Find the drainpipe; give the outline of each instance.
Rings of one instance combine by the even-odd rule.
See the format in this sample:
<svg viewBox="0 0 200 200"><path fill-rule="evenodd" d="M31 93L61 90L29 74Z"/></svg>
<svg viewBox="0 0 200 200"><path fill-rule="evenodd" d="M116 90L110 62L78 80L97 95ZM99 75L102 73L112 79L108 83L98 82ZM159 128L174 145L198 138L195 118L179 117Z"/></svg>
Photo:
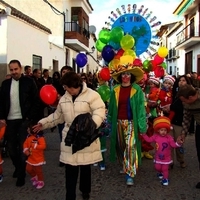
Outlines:
<svg viewBox="0 0 200 200"><path fill-rule="evenodd" d="M63 49L65 45L65 20L66 18L65 13L60 11L51 4L46 0L42 0L49 5L55 14L59 15L63 15L63 19L64 21L63 26L64 24L63 31Z"/></svg>

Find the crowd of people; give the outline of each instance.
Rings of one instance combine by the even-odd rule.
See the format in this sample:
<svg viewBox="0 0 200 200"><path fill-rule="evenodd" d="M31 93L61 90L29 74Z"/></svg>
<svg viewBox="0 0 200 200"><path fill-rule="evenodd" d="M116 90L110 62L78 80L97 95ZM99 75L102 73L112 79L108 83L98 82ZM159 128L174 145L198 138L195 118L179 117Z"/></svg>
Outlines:
<svg viewBox="0 0 200 200"><path fill-rule="evenodd" d="M46 147L46 143L43 131L49 128L53 131L58 126L60 142L60 161L59 165L65 167L66 191L66 200L75 200L77 180L80 176L79 186L83 199L86 200L90 198L91 186L91 165L97 163L102 171L106 169L105 156L106 146L109 144L110 153L109 154L111 163L118 159L120 172L125 175L125 183L129 186L134 185L134 179L142 162L143 157L154 160L155 175L161 180L161 184L165 186L169 185L169 168L173 168L173 160L176 158L182 168L186 167L184 156L184 143L188 133L195 132L196 149L199 163L200 163L200 137L198 133L200 129L200 102L199 81L196 73L177 77L166 74L162 79L157 77L153 74L146 75L140 67L128 65L124 68L120 66L120 70L116 70L112 75L112 82L105 83L97 74L76 73L70 66L63 66L60 72L56 71L51 78L48 70L34 69L32 73L30 66L24 66L24 72L19 60L11 60L9 64L10 75L2 82L0 92L0 139L6 146L14 167L13 178L17 178L15 185L19 187L24 186L26 171L29 175L33 186L39 189L44 188L45 182L41 166L45 163L44 151ZM41 100L39 92L46 83L54 86L58 94L57 100L54 105L47 105ZM110 86L110 99L104 103L97 89L102 83ZM0 155L0 182L3 182L3 160ZM106 144L106 136L110 136L110 143ZM48 115L44 114L44 109L48 107ZM195 187L200 189L200 182ZM149 151L154 149L154 155Z"/></svg>

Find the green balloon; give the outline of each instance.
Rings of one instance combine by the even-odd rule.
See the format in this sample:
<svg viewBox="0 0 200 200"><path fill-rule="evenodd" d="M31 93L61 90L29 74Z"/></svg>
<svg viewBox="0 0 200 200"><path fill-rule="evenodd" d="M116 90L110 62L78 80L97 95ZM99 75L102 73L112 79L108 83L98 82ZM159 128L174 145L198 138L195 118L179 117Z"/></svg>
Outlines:
<svg viewBox="0 0 200 200"><path fill-rule="evenodd" d="M106 29L102 29L99 33L99 38L98 39L105 44L107 44L110 40L110 31Z"/></svg>
<svg viewBox="0 0 200 200"><path fill-rule="evenodd" d="M167 68L167 64L164 62L159 65L165 69Z"/></svg>
<svg viewBox="0 0 200 200"><path fill-rule="evenodd" d="M122 28L120 27L115 27L111 30L110 35L110 40L116 43L119 43L124 35L124 32Z"/></svg>
<svg viewBox="0 0 200 200"><path fill-rule="evenodd" d="M104 102L108 101L110 97L110 90L108 86L106 85L101 85L97 90L97 91L101 97Z"/></svg>
<svg viewBox="0 0 200 200"><path fill-rule="evenodd" d="M107 45L105 44L98 39L96 42L95 47L96 45L96 49L100 52L102 52L103 48Z"/></svg>

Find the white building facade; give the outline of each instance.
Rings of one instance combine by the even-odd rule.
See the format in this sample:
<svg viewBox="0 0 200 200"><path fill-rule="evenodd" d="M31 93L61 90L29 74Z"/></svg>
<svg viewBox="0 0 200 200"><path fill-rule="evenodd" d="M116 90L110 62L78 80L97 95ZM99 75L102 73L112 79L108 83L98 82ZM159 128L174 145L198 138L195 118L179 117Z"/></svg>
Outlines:
<svg viewBox="0 0 200 200"><path fill-rule="evenodd" d="M89 15L93 10L88 0L68 0L64 1L60 0L56 1L51 0L47 1L35 0L26 0L26 4L24 1L8 0L0 1L0 37L1 41L0 50L0 67L1 72L0 79L1 82L8 72L7 65L11 59L17 59L21 61L22 66L29 65L34 67L32 68L49 69L51 72L60 70L62 66L69 65L73 67L76 72L86 71L84 72L95 71L96 67L96 63L91 60L83 69L79 69L76 64L75 59L77 55L80 51L91 52L89 42L90 42L89 27Z"/></svg>

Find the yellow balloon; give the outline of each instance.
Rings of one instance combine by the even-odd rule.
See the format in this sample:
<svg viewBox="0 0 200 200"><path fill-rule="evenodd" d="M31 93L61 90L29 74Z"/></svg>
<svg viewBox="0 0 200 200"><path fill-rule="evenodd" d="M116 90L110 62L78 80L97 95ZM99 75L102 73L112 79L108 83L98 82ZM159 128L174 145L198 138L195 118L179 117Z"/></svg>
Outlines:
<svg viewBox="0 0 200 200"><path fill-rule="evenodd" d="M129 55L133 57L135 61L136 56L135 51L131 50L133 49L129 49L127 50L123 53L124 57L125 55Z"/></svg>
<svg viewBox="0 0 200 200"><path fill-rule="evenodd" d="M168 54L168 49L165 47L160 47L158 50L158 54L161 58L165 58Z"/></svg>
<svg viewBox="0 0 200 200"><path fill-rule="evenodd" d="M109 69L109 70L113 70L117 69L118 65L120 64L120 60L118 59L113 59L113 61L112 59L108 65Z"/></svg>
<svg viewBox="0 0 200 200"><path fill-rule="evenodd" d="M133 57L129 55L125 55L124 57L124 55L120 57L120 64L123 65L132 64L134 60L134 58Z"/></svg>

